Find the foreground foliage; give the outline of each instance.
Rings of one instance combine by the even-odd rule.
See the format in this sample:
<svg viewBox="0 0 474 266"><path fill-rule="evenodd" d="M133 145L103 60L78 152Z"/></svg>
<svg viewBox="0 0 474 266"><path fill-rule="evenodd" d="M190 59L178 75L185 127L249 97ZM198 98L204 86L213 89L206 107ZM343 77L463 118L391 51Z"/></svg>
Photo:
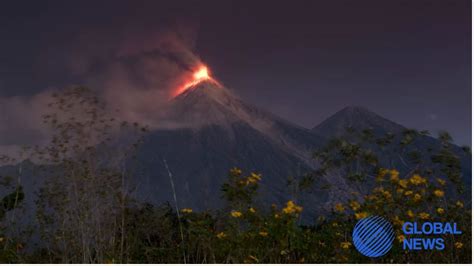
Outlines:
<svg viewBox="0 0 474 266"><path fill-rule="evenodd" d="M11 184L14 179L6 177L1 181L7 192L0 202L0 263L30 262L35 263L391 263L471 263L471 217L470 202L465 202L466 197L462 179L461 163L448 134L440 134L441 147L417 147L417 139L425 137L427 133L407 130L398 136L389 133L379 137L370 130L358 132L348 129L348 136L334 139L314 154L321 168L307 175L289 180L291 192L283 203L263 205L257 199L263 176L257 173L245 173L239 168L230 169L228 181L222 186L222 196L226 204L220 210L198 211L171 203L158 206L134 201L130 196L131 187L126 178L134 174L126 162L134 153L147 129L138 125L114 120L90 91L84 88L75 88L54 96L50 106L52 112L43 118L54 134L51 143L45 147L30 149L30 157L55 166L44 173L48 178L41 188L36 206L37 232L32 234L6 234L8 226L13 227L20 214L14 212L24 206L25 198L33 196L24 194L19 175L16 184ZM352 230L357 221L371 215L383 216L393 224L396 234L393 247L387 255L376 259L367 258L357 252L352 243ZM427 221L456 222L463 235L445 236L446 249L442 251L407 251L402 249L403 236L400 226L406 221ZM299 195L314 186L320 186L317 191L339 189L337 201L319 217L306 217ZM327 177L339 177L341 181L336 188L327 182ZM379 154L390 155L380 159Z"/></svg>

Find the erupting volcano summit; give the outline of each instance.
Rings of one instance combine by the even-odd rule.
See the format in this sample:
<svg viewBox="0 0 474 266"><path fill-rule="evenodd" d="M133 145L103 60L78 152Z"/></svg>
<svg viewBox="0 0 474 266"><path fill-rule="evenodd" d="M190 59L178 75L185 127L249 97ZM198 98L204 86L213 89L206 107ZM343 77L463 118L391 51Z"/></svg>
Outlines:
<svg viewBox="0 0 474 266"><path fill-rule="evenodd" d="M194 73L193 72L192 78L190 81L186 81L183 86L179 87L174 93L172 96L174 97L182 93L188 89L204 81L211 82L216 84L219 85L219 84L216 80L212 78L208 69L205 65L200 65Z"/></svg>

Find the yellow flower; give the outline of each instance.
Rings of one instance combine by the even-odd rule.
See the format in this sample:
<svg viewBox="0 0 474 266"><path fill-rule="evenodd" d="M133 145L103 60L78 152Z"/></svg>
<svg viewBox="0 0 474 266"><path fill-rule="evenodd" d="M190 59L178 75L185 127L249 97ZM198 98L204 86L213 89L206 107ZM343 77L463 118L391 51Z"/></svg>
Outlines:
<svg viewBox="0 0 474 266"><path fill-rule="evenodd" d="M463 243L459 242L455 242L455 246L457 249L461 249L463 247Z"/></svg>
<svg viewBox="0 0 474 266"><path fill-rule="evenodd" d="M416 193L413 197L413 200L416 202L421 200L422 196L420 194Z"/></svg>
<svg viewBox="0 0 474 266"><path fill-rule="evenodd" d="M434 191L434 195L437 197L443 197L444 195L444 191L438 189Z"/></svg>
<svg viewBox="0 0 474 266"><path fill-rule="evenodd" d="M406 191L404 195L407 196L409 196L413 194L413 191L409 190L410 191Z"/></svg>
<svg viewBox="0 0 474 266"><path fill-rule="evenodd" d="M456 204L457 207L462 208L464 207L463 203L461 201L457 201Z"/></svg>
<svg viewBox="0 0 474 266"><path fill-rule="evenodd" d="M350 205L352 209L352 210L357 211L359 208L360 210L361 205L356 201L352 201L351 200Z"/></svg>
<svg viewBox="0 0 474 266"><path fill-rule="evenodd" d="M387 174L390 171L387 169L382 168L380 169L379 170L379 171L376 177L376 181L380 182L384 180L383 179Z"/></svg>
<svg viewBox="0 0 474 266"><path fill-rule="evenodd" d="M411 218L413 218L415 216L413 212L414 211L408 210L407 212L407 216Z"/></svg>
<svg viewBox="0 0 474 266"><path fill-rule="evenodd" d="M403 188L406 189L408 184L408 180L404 179L403 179L399 181L399 185Z"/></svg>
<svg viewBox="0 0 474 266"><path fill-rule="evenodd" d="M275 219L279 219L280 217L280 215L279 214L275 214L274 217Z"/></svg>
<svg viewBox="0 0 474 266"><path fill-rule="evenodd" d="M335 206L335 210L339 212L343 212L345 209L342 203L337 203Z"/></svg>
<svg viewBox="0 0 474 266"><path fill-rule="evenodd" d="M223 232L221 232L217 234L217 238L222 239L226 237L227 235Z"/></svg>
<svg viewBox="0 0 474 266"><path fill-rule="evenodd" d="M242 173L242 171L238 168L235 167L230 170L231 175L238 176L240 176Z"/></svg>
<svg viewBox="0 0 474 266"><path fill-rule="evenodd" d="M231 216L235 218L238 218L242 216L242 213L238 211L231 211Z"/></svg>
<svg viewBox="0 0 474 266"><path fill-rule="evenodd" d="M257 174L252 172L251 175L251 177L257 179L259 182L261 179L261 174Z"/></svg>
<svg viewBox="0 0 474 266"><path fill-rule="evenodd" d="M191 213L194 211L192 209L188 208L185 208L181 209L181 212L184 213Z"/></svg>
<svg viewBox="0 0 474 266"><path fill-rule="evenodd" d="M349 246L353 245L349 242L348 241L344 242L341 242L340 246L342 247L340 248L347 249L351 247Z"/></svg>
<svg viewBox="0 0 474 266"><path fill-rule="evenodd" d="M384 195L386 199L390 199L392 196L392 194L388 191L383 191L383 195Z"/></svg>
<svg viewBox="0 0 474 266"><path fill-rule="evenodd" d="M262 175L258 174L252 172L250 176L247 179L248 183L253 184L254 184L261 180L261 176Z"/></svg>
<svg viewBox="0 0 474 266"><path fill-rule="evenodd" d="M437 182L441 185L443 186L447 183L446 182L444 179L438 178L437 178Z"/></svg>
<svg viewBox="0 0 474 266"><path fill-rule="evenodd" d="M256 212L254 208L252 206L250 209L249 207L249 212L254 213Z"/></svg>
<svg viewBox="0 0 474 266"><path fill-rule="evenodd" d="M401 194L405 191L403 190L405 189L399 188L395 191L399 194Z"/></svg>
<svg viewBox="0 0 474 266"><path fill-rule="evenodd" d="M429 214L425 212L420 212L418 216L422 219L429 219L430 215Z"/></svg>
<svg viewBox="0 0 474 266"><path fill-rule="evenodd" d="M382 167L379 171L378 175L380 176L384 176L390 171L387 169L383 168Z"/></svg>
<svg viewBox="0 0 474 266"><path fill-rule="evenodd" d="M415 185L418 185L426 183L426 179L417 174L413 175L410 179L410 182Z"/></svg>
<svg viewBox="0 0 474 266"><path fill-rule="evenodd" d="M384 188L382 187L377 187L373 189L373 192L376 193L383 193L384 192Z"/></svg>
<svg viewBox="0 0 474 266"><path fill-rule="evenodd" d="M297 205L292 201L290 201L292 200L288 201L286 206L282 211L287 214L298 213L302 212L303 208L302 207Z"/></svg>
<svg viewBox="0 0 474 266"><path fill-rule="evenodd" d="M441 215L443 215L445 212L446 211L442 208L437 208L437 213Z"/></svg>
<svg viewBox="0 0 474 266"><path fill-rule="evenodd" d="M391 181L396 183L397 181L398 183L399 177L399 173L396 169L392 169L391 171L390 169L390 179Z"/></svg>
<svg viewBox="0 0 474 266"><path fill-rule="evenodd" d="M369 215L368 214L367 212L358 212L360 213L355 213L356 220L357 218L358 220L361 219L365 218Z"/></svg>
<svg viewBox="0 0 474 266"><path fill-rule="evenodd" d="M394 218L394 224L396 224L402 226L403 225L403 221L398 218L400 217L396 216Z"/></svg>
<svg viewBox="0 0 474 266"><path fill-rule="evenodd" d="M264 237L268 236L268 232L262 231L260 231L259 234L260 236Z"/></svg>
<svg viewBox="0 0 474 266"><path fill-rule="evenodd" d="M397 238L400 243L404 241L405 240L405 236L403 235L398 235Z"/></svg>

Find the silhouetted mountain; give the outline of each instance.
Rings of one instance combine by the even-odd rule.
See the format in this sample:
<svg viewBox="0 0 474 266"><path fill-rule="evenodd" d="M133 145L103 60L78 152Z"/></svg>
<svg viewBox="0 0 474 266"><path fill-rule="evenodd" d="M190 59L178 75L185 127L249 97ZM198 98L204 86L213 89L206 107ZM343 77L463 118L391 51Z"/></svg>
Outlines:
<svg viewBox="0 0 474 266"><path fill-rule="evenodd" d="M382 117L363 107L355 106L349 106L334 114L312 129L313 132L319 135L327 138L345 135L349 128L357 131L361 131L367 129L372 129L375 134L378 135L384 134L390 132L395 134L407 129L396 123Z"/></svg>
<svg viewBox="0 0 474 266"><path fill-rule="evenodd" d="M431 162L432 156L438 154L441 150L443 146L441 141L431 136L405 127L382 117L363 107L349 106L337 112L312 129L312 132L329 140L335 138L340 138L353 143L360 139L360 134L365 131L373 134L373 141L362 145L363 148L370 148L380 160L380 164L400 170L402 174L406 174L410 172L415 168L439 170L441 167ZM462 148L453 144L449 144L450 148L460 160L462 174L461 178L466 188L465 198L470 200L471 196L472 182L472 173L471 156L466 153ZM390 143L382 147L376 144L377 140L380 140L387 136L391 136L392 140ZM419 160L412 160L415 154L419 155ZM409 144L403 145L399 145L405 141ZM425 164L420 165L420 161ZM369 183L367 187L370 188Z"/></svg>
<svg viewBox="0 0 474 266"><path fill-rule="evenodd" d="M175 186L179 206L200 209L221 206L221 186L227 180L229 169L235 167L264 174L259 198L268 203L281 203L291 198L286 184L289 177L301 175L310 171L314 164L310 156L312 151L323 143L324 139L312 134L309 129L302 128L253 106L245 103L225 88L212 83L203 82L176 97L172 103L168 124L176 128L155 130L147 137L138 157L143 171L137 183L139 195L142 199L158 203L172 200L170 179L163 162L167 161ZM325 194L318 194L318 200L312 203L324 201Z"/></svg>

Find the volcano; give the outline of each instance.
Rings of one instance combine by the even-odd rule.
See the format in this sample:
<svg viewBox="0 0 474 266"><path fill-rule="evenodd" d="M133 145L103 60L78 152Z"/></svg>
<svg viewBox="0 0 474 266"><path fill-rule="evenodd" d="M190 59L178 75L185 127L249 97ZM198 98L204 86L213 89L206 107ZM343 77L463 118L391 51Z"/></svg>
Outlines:
<svg viewBox="0 0 474 266"><path fill-rule="evenodd" d="M398 134L407 129L405 127L382 117L364 107L356 106L348 106L333 115L312 129L313 132L321 136L328 137L342 136L347 133L347 127L357 131L361 131L365 129L372 129L375 135L381 135L388 133Z"/></svg>
<svg viewBox="0 0 474 266"><path fill-rule="evenodd" d="M374 185L369 182L359 185L354 185L346 180L343 173L329 174L317 180L316 184L308 190L300 191L289 181L312 172L317 166L311 155L317 149L323 147L334 137L346 138L347 128L352 128L359 131L370 128L377 137L391 132L395 136L394 147L400 142L402 134L408 129L361 107L347 107L333 115L311 130L297 125L243 101L230 90L212 79L205 79L191 84L170 100L164 118L160 121L162 127L155 129L146 135L143 143L138 150L133 173L128 181L132 190L132 197L140 201L159 205L169 201L173 206L175 197L179 208L191 208L197 211L222 207L225 203L222 197L221 187L228 179L229 170L234 167L241 168L245 175L254 172L262 174L261 185L258 192L257 205L282 204L290 200L294 200L304 207L303 220L310 222L320 215L329 213L335 203L347 200L351 191L367 191ZM389 154L386 150L376 150L377 156L387 165L402 170L407 168L408 155L410 151L431 149L437 151L442 145L438 140L429 136L422 136L404 150ZM26 199L27 209L34 210L35 195L45 178L33 174L33 166L29 163L24 166L22 181L26 195L34 195ZM471 181L471 156L465 154L461 148L453 145L454 150L461 161L463 181L468 189L467 195L470 199ZM0 166L0 175L14 175L18 166ZM429 155L424 155L426 160L430 160Z"/></svg>
<svg viewBox="0 0 474 266"><path fill-rule="evenodd" d="M173 199L170 178L165 166L165 160L172 175L180 208L211 209L218 207L222 204L220 188L228 178L229 168L238 167L245 171L261 173L263 177L259 199L266 203L281 203L290 199L287 184L289 178L308 173L313 167L310 152L323 143L324 139L308 130L244 102L228 89L213 82L206 81L192 86L171 101L166 124L175 128L155 130L146 138L143 146L138 155L143 171L137 183L137 195L144 200L159 203ZM324 201L322 194L319 200Z"/></svg>

